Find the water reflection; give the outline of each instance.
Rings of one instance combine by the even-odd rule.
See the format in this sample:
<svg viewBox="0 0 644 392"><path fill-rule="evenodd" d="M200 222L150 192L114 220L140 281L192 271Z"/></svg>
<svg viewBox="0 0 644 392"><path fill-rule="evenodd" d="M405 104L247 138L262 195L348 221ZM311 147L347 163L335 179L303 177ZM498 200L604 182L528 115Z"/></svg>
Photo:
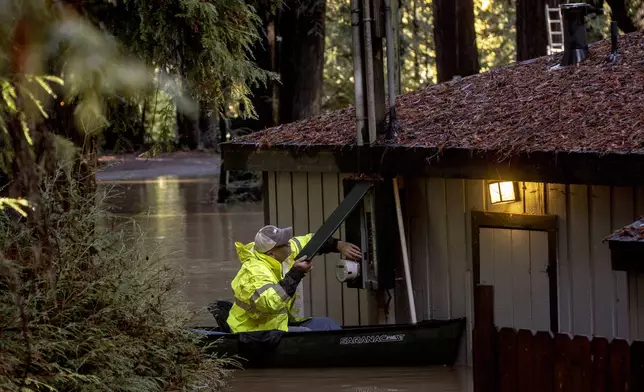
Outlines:
<svg viewBox="0 0 644 392"><path fill-rule="evenodd" d="M220 298L230 299L231 295L230 282L239 268L239 264L234 248L234 241L248 242L252 240L254 234L263 223L263 208L261 203L250 203L231 205L218 205L211 200L211 191L216 185L216 180L211 178L188 180L161 177L155 181L136 181L114 184L101 184L111 189L114 195L110 202L115 213L122 216L133 217L143 230L147 232L146 247L151 254L162 255L164 259L177 263L184 272L186 283L184 291L186 300L191 302L193 308L202 310L194 321L195 325L214 326L214 319L203 308L209 303Z"/></svg>

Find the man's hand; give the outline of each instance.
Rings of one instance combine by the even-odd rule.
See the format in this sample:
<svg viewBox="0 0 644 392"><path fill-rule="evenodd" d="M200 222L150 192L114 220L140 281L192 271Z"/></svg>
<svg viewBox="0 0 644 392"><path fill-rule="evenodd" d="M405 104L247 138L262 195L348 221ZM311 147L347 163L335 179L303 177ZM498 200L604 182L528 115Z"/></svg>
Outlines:
<svg viewBox="0 0 644 392"><path fill-rule="evenodd" d="M309 259L308 261L306 256L304 256L294 262L293 268L294 268L304 273L308 273L312 268L312 263Z"/></svg>
<svg viewBox="0 0 644 392"><path fill-rule="evenodd" d="M353 260L357 260L361 259L362 254L360 248L353 244L346 242L342 241L338 241L337 245L337 249L342 256L346 259Z"/></svg>

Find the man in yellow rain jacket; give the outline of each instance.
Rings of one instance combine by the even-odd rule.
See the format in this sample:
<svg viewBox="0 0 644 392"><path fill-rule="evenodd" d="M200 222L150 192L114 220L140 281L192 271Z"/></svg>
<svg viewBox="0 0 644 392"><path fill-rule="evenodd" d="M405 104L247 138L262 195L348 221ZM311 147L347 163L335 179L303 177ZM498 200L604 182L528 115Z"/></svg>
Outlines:
<svg viewBox="0 0 644 392"><path fill-rule="evenodd" d="M278 330L286 332L341 329L339 325L328 317L302 318L302 298L300 282L312 267L311 260L294 260L295 256L306 246L314 234L294 237L292 228L280 228L268 225L259 230L255 237L255 241L248 244L235 243L238 256L242 266L231 284L235 298L227 320L229 326L233 333ZM318 253L340 252L344 258L357 261L361 256L360 249L354 245L331 237Z"/></svg>

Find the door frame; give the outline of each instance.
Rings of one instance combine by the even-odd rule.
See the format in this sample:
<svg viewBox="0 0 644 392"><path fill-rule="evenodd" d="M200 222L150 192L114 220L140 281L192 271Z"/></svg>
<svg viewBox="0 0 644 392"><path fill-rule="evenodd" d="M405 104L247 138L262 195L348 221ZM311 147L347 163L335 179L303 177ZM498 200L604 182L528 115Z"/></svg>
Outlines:
<svg viewBox="0 0 644 392"><path fill-rule="evenodd" d="M558 313L557 250L558 228L558 217L555 215L532 215L490 212L472 210L471 213L471 226L472 236L471 238L473 270L473 287L477 287L480 283L480 232L481 228L538 231L547 232L548 240L548 265L547 270L549 281L550 323L550 331L556 334L559 330ZM475 294L474 302L479 301Z"/></svg>

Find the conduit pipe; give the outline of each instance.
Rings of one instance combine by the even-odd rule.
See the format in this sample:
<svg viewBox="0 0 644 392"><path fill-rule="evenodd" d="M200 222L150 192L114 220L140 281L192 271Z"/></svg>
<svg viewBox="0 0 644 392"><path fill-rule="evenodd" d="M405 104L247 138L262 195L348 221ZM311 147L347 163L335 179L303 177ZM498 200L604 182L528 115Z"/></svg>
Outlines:
<svg viewBox="0 0 644 392"><path fill-rule="evenodd" d="M353 51L354 75L355 104L356 118L357 145L361 147L364 143L363 136L365 121L364 89L363 72L363 56L361 43L360 24L360 17L361 13L360 6L360 0L351 0Z"/></svg>
<svg viewBox="0 0 644 392"><path fill-rule="evenodd" d="M367 113L367 122L369 138L368 144L373 144L376 140L376 130L375 107L375 98L373 53L372 30L371 28L373 19L371 16L371 0L362 0L363 10L364 37L366 78L367 95L366 99Z"/></svg>
<svg viewBox="0 0 644 392"><path fill-rule="evenodd" d="M404 267L405 278L410 311L411 323L416 325L417 320L415 303L411 278L410 268L407 249L405 232L403 222L401 206L399 192L398 181L396 177L394 177L393 182L395 201L401 248L402 252Z"/></svg>

